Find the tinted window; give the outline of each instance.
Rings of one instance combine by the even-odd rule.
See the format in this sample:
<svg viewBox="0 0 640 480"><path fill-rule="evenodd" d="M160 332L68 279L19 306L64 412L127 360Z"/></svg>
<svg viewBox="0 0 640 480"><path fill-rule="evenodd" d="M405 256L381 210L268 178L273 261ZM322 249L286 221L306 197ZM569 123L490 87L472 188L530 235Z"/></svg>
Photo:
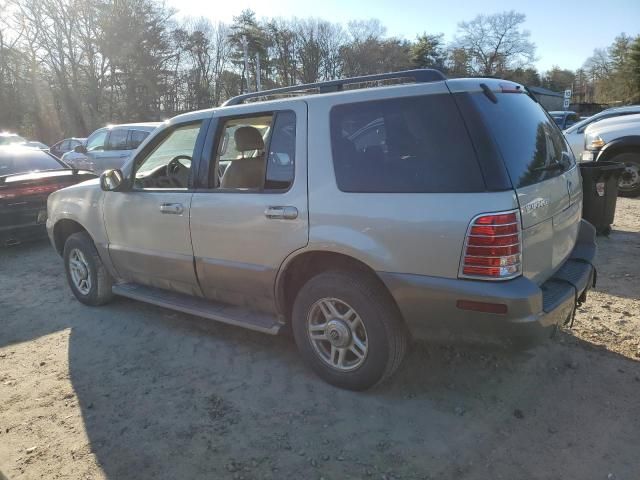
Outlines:
<svg viewBox="0 0 640 480"><path fill-rule="evenodd" d="M120 129L115 129L110 132L107 142L106 146L106 150L128 150L128 141L127 143L128 135L128 130Z"/></svg>
<svg viewBox="0 0 640 480"><path fill-rule="evenodd" d="M150 132L138 130L130 130L129 149L136 149L149 134Z"/></svg>
<svg viewBox="0 0 640 480"><path fill-rule="evenodd" d="M573 156L560 130L552 122L541 106L532 100L528 95L519 93L496 93L497 103L493 103L483 94L472 94L475 103L480 110L500 150L514 187L518 188L537 183L561 174L573 164ZM553 168L559 163L562 169Z"/></svg>
<svg viewBox="0 0 640 480"><path fill-rule="evenodd" d="M337 183L340 190L348 192L467 192L484 191L485 187L474 151L462 120L451 95L443 94L340 105L331 110L331 134L333 159Z"/></svg>
<svg viewBox="0 0 640 480"><path fill-rule="evenodd" d="M266 171L265 190L287 190L293 181L294 175L296 136L296 117L294 112L286 111L288 112L279 112L276 117L271 138Z"/></svg>
<svg viewBox="0 0 640 480"><path fill-rule="evenodd" d="M0 176L35 171L59 169L64 168L63 165L47 154L39 151L19 148L4 148L0 150Z"/></svg>

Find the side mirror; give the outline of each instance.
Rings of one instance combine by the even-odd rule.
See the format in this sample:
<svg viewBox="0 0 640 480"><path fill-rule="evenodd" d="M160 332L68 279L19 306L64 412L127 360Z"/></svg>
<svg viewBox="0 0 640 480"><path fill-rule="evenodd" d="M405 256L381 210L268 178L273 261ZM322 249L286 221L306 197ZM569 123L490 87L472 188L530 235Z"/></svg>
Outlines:
<svg viewBox="0 0 640 480"><path fill-rule="evenodd" d="M103 191L117 191L124 185L125 181L124 176L121 170L117 169L110 169L104 171L100 176L100 186Z"/></svg>
<svg viewBox="0 0 640 480"><path fill-rule="evenodd" d="M76 145L78 146L74 147L73 151L77 153L86 154L87 152L87 148L83 145Z"/></svg>

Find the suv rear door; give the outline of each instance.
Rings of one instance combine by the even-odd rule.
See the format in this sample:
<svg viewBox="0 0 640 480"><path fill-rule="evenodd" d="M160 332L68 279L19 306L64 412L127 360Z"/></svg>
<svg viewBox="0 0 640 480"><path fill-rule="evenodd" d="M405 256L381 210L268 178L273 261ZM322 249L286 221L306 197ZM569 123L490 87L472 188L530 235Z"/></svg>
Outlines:
<svg viewBox="0 0 640 480"><path fill-rule="evenodd" d="M502 156L518 198L523 229L523 274L540 284L552 275L567 258L575 244L580 221L582 197L580 179L573 155L560 131L540 105L525 93L514 93L497 90L495 94L495 102L483 93L473 94L474 102L481 112Z"/></svg>
<svg viewBox="0 0 640 480"><path fill-rule="evenodd" d="M275 279L279 268L289 254L307 245L308 241L307 174L307 104L299 99L278 103L277 107L262 105L244 105L217 110L214 115L202 160L202 167L198 175L200 184L192 198L190 226L197 275L204 295L213 300L248 306L259 310L273 311L275 307L274 296Z"/></svg>

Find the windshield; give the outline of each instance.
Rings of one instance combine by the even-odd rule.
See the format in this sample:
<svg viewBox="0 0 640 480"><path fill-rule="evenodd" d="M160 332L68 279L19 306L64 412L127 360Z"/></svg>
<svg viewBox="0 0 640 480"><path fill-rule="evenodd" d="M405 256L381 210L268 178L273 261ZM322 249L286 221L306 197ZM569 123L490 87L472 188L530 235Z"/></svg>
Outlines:
<svg viewBox="0 0 640 480"><path fill-rule="evenodd" d="M2 176L28 172L65 168L65 166L53 158L48 154L41 151L27 148L5 148L0 148L0 177Z"/></svg>

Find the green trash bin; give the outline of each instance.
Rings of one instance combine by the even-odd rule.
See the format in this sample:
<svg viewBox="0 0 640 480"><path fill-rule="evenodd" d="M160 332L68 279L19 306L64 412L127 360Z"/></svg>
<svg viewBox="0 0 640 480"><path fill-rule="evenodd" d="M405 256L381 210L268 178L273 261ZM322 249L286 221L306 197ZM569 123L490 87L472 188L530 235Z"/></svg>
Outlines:
<svg viewBox="0 0 640 480"><path fill-rule="evenodd" d="M625 168L623 163L606 161L594 162L579 163L583 186L583 218L593 225L598 233L608 235L611 230L611 224L613 224L618 193L618 181Z"/></svg>

